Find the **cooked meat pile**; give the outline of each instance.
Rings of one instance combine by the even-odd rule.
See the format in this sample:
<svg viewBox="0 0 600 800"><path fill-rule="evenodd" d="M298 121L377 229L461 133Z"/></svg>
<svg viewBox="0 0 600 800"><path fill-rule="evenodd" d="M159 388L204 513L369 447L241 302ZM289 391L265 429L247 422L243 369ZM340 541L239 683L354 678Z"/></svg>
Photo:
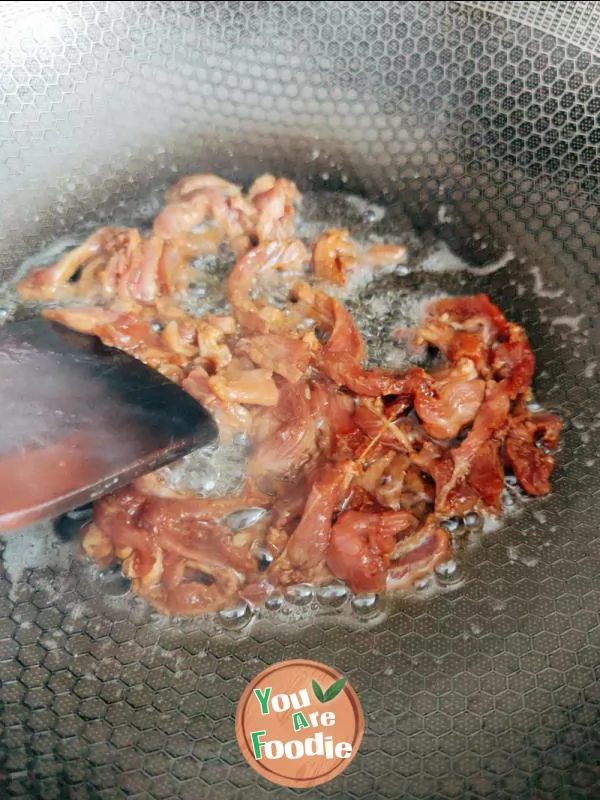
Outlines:
<svg viewBox="0 0 600 800"><path fill-rule="evenodd" d="M343 284L356 271L394 266L406 257L399 245L359 246L345 229L329 229L310 247L294 236L297 189L289 180L263 175L244 194L239 187L210 174L185 177L170 190L149 236L129 228L101 228L52 266L33 271L18 285L22 299L52 304L44 312L48 318L128 352L181 385L213 413L223 439L245 435L251 444L245 484L237 496L203 497L175 492L154 473L100 500L82 539L85 552L103 567L118 561L137 592L165 614L187 615L233 607L243 600L258 605L280 588L299 583L324 584L338 577L358 594L409 588L449 556L450 540L442 521L472 512L500 515L505 472L510 469L527 494L547 494L560 430L559 418L527 410L534 360L524 329L508 321L485 294L432 301L419 329L411 334L415 346L428 346L439 353L434 370L412 367L402 374L365 366L366 347L349 311L326 287ZM230 314L197 318L183 309L194 260L228 247L237 259L225 285Z"/></svg>

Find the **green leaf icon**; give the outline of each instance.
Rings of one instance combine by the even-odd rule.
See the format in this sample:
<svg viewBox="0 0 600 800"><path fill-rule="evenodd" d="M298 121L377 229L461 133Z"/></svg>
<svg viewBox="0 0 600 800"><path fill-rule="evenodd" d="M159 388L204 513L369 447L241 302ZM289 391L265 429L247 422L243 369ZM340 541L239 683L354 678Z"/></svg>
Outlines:
<svg viewBox="0 0 600 800"><path fill-rule="evenodd" d="M325 703L325 697L323 691L319 685L316 680L312 679L312 685L313 691L316 697L321 703Z"/></svg>
<svg viewBox="0 0 600 800"><path fill-rule="evenodd" d="M325 692L323 702L327 702L335 698L342 690L346 682L346 678L342 677L334 682Z"/></svg>
<svg viewBox="0 0 600 800"><path fill-rule="evenodd" d="M312 687L316 698L322 703L326 703L335 698L342 690L346 682L346 678L341 678L337 680L324 692L316 680L312 679Z"/></svg>

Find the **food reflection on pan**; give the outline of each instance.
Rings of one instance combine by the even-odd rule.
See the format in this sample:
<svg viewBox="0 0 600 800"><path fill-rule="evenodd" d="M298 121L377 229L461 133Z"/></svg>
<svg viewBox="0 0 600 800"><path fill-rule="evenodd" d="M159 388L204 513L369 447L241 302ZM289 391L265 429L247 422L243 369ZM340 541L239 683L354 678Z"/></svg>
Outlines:
<svg viewBox="0 0 600 800"><path fill-rule="evenodd" d="M358 245L346 229L330 229L309 244L295 237L295 203L300 195L292 182L264 174L247 191L211 174L184 178L171 189L149 235L127 228L101 228L52 266L32 271L18 286L23 300L53 303L44 315L73 329L97 335L105 344L123 349L181 385L215 415L223 439L244 435L252 442L244 487L235 496L201 497L176 491L154 473L96 503L93 521L83 533L84 552L104 567L119 561L134 590L165 614L190 615L229 608L243 600L259 605L273 592L297 583L324 584L338 577L357 594L409 589L449 556L451 542L443 521L473 512L499 516L506 469L511 471L525 492L537 496L548 492L561 425L557 416L528 410L535 361L523 328L508 321L486 295L438 299L430 304L417 331L398 333L438 352L434 368L412 367L401 373L365 366L366 346L350 313L338 298L339 288L360 271L390 268L405 261L405 248L396 244ZM185 301L195 259L226 248L236 260L225 285L229 313L199 317L188 312Z"/></svg>

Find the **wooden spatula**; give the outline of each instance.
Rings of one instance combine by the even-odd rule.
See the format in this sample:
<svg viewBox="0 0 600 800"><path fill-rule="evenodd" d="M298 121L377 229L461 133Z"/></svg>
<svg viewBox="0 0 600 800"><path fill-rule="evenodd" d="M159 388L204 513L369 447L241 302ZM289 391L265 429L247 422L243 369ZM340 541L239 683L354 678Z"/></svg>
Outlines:
<svg viewBox="0 0 600 800"><path fill-rule="evenodd" d="M214 440L218 429L207 411L178 386L123 352L104 346L97 338L77 333L38 317L0 326L0 531L12 530L34 521L50 518L97 498L140 475L150 471Z"/></svg>

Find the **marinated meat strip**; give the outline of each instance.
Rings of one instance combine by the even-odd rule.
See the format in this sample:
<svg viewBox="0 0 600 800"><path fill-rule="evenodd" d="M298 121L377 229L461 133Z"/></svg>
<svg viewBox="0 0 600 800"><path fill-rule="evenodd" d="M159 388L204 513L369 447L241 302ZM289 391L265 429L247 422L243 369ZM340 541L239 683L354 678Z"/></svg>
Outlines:
<svg viewBox="0 0 600 800"><path fill-rule="evenodd" d="M510 469L525 492L534 496L548 493L561 424L556 416L527 410L535 361L524 330L507 319L485 294L432 301L413 339L438 351L438 365L430 371L414 367L402 373L364 366L367 349L352 315L330 288L344 285L356 270L392 267L405 259L405 247L393 244L358 245L346 229L331 228L311 243L295 238L295 204L300 194L290 180L261 175L247 191L214 175L195 175L181 179L169 192L149 236L130 228L101 228L51 266L34 270L18 285L23 300L53 304L43 312L47 317L124 350L180 384L214 414L223 440L243 434L251 442L246 484L239 494L227 497L201 497L169 488L156 473L96 502L93 520L82 537L85 552L103 567L118 562L136 591L164 614L192 615L231 607L241 600L262 603L274 590L299 582L323 583L339 577L356 593L407 590L449 555L451 544L442 520L474 511L500 515L505 469ZM194 317L184 309L194 258L228 248L237 260L224 286L231 315ZM271 291L275 284L288 293L286 302L272 302Z"/></svg>

